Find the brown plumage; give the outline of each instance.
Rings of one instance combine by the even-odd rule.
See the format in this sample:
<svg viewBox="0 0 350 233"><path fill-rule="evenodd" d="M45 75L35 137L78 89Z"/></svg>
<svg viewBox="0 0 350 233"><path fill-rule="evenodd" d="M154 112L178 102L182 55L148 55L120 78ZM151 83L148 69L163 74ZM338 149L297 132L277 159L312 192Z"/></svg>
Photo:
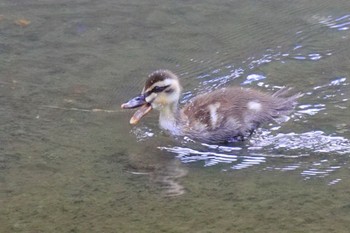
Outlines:
<svg viewBox="0 0 350 233"><path fill-rule="evenodd" d="M218 143L241 140L252 134L254 130L262 124L270 122L281 118L291 113L296 104L296 99L302 95L298 94L286 97L291 89L284 88L271 95L255 90L236 87L225 88L197 96L189 101L182 109L178 109L178 101L180 97L181 89L177 76L169 70L159 70L150 75L140 96L135 97L128 102L122 105L122 108L133 108L142 106L134 115L129 122L135 124L153 108L160 110L160 126L175 135L187 136L193 139L209 143Z"/></svg>

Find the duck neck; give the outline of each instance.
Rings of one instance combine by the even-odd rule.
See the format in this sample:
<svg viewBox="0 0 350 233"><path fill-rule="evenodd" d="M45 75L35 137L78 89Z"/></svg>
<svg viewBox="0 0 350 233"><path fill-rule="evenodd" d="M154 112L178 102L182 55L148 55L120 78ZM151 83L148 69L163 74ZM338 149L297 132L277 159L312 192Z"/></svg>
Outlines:
<svg viewBox="0 0 350 233"><path fill-rule="evenodd" d="M178 127L179 113L178 104L176 103L173 104L165 106L160 110L160 114L159 121L161 128L162 128L169 131L174 134L179 134L180 129Z"/></svg>

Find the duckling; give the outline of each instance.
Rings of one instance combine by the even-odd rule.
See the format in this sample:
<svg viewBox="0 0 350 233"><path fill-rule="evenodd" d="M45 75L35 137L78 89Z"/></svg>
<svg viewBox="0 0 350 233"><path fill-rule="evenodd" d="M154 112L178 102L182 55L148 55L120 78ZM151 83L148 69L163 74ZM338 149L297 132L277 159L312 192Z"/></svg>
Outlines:
<svg viewBox="0 0 350 233"><path fill-rule="evenodd" d="M208 93L198 95L192 99L180 109L178 106L182 88L179 82L179 78L172 72L168 70L157 70L149 75L141 94L121 105L121 108L126 109L139 108L135 113L130 120L130 124L135 125L148 113L153 109L160 110L159 121L160 127L174 135L179 136L186 136L192 139L207 143L221 143L237 141L241 141L250 136L261 124L276 121L290 114L296 105L296 100L302 95L299 93L285 98L290 89L283 88L271 95L266 93L251 89L238 87L231 87L219 89Z"/></svg>

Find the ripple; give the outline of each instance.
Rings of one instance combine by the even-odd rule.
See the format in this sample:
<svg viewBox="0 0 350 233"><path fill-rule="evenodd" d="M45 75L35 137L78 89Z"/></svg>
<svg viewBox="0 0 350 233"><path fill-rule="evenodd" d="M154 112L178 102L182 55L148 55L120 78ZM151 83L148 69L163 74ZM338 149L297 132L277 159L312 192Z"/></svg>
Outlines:
<svg viewBox="0 0 350 233"><path fill-rule="evenodd" d="M308 61L318 61L327 56L333 55L331 53L327 51L328 52L320 52L314 51L312 52L302 51L300 52L295 54L291 54L288 56L286 56L286 58L295 59L293 60Z"/></svg>
<svg viewBox="0 0 350 233"><path fill-rule="evenodd" d="M334 79L336 80L331 81L329 85L331 86L346 85L348 85L344 82L346 81L346 77L340 77L338 78Z"/></svg>
<svg viewBox="0 0 350 233"><path fill-rule="evenodd" d="M212 77L208 80L203 81L202 84L202 85L207 86L209 86L212 90L214 86L216 88L223 86L228 82L243 75L245 71L243 68L239 67L240 68L233 69L228 72L229 73L225 75L221 75L216 77Z"/></svg>
<svg viewBox="0 0 350 233"><path fill-rule="evenodd" d="M322 58L322 57L323 56L318 53L310 53L312 54L308 54L309 59L314 61L319 60Z"/></svg>
<svg viewBox="0 0 350 233"><path fill-rule="evenodd" d="M304 60L308 59L304 56L299 55L297 56L292 57L297 60Z"/></svg>
<svg viewBox="0 0 350 233"><path fill-rule="evenodd" d="M316 162L315 162L309 165L309 167L301 172L301 174L304 178L309 179L313 177L325 177L331 175L329 174L341 168L341 166L333 165L334 161L331 161L327 159L326 159Z"/></svg>
<svg viewBox="0 0 350 233"><path fill-rule="evenodd" d="M274 150L284 149L290 152L296 151L302 151L309 154L318 153L334 153L342 155L350 153L350 141L344 137L327 135L321 131L312 131L308 132L299 134L295 133L290 133L286 134L280 133L275 136L271 135L268 133L261 138L255 141L255 145L274 148Z"/></svg>
<svg viewBox="0 0 350 233"><path fill-rule="evenodd" d="M147 127L136 127L131 130L131 131L136 137L138 141L144 141L154 136L154 134L151 128Z"/></svg>
<svg viewBox="0 0 350 233"><path fill-rule="evenodd" d="M301 105L297 107L302 110L298 110L297 113L305 114L310 115L315 115L321 111L326 110L325 105L323 104L317 104L311 105L313 104L310 104L306 105Z"/></svg>
<svg viewBox="0 0 350 233"><path fill-rule="evenodd" d="M251 74L249 75L248 75L246 79L242 84L243 85L250 84L254 82L256 82L267 78L263 75L257 74Z"/></svg>
<svg viewBox="0 0 350 233"><path fill-rule="evenodd" d="M184 147L159 147L159 149L168 151L169 152L175 153L180 160L184 163L189 163L193 162L204 161L205 162L205 166L210 166L215 165L219 163L231 163L235 161L237 161L237 156L235 155L219 153L215 152L205 151L201 151L188 148ZM219 151L218 152L220 151L219 147L217 147Z"/></svg>
<svg viewBox="0 0 350 233"><path fill-rule="evenodd" d="M236 170L238 170L248 168L252 166L259 165L266 162L266 158L261 156L254 157L252 156L242 156L242 161L239 163L231 167L231 169Z"/></svg>
<svg viewBox="0 0 350 233"><path fill-rule="evenodd" d="M319 159L310 163L306 162L302 162L302 158L313 156L317 154L319 158L324 158L319 155L346 155L350 154L350 140L340 136L327 135L321 131L312 131L304 133L287 133L289 134L280 133L274 136L270 131L262 130L257 137L253 137L249 142L238 145L227 146L204 144L189 145L197 148L195 149L183 146L169 147L159 147L159 149L174 153L179 160L184 163L191 163L204 162L204 167L214 166L220 164L231 164L229 169L234 170L246 169L251 167L262 166L262 170L279 170L284 172L291 171L299 171L301 176L305 179L309 179L313 177L325 177L339 169L344 165L333 159ZM289 164L285 164L279 167L278 163L264 167L267 161L273 158L280 158L282 163L285 158L287 161L294 160ZM229 170L224 167L223 171Z"/></svg>
<svg viewBox="0 0 350 233"><path fill-rule="evenodd" d="M346 14L337 18L335 18L332 16L325 17L319 16L314 16L314 18L318 19L320 24L324 25L331 29L335 29L339 31L342 31L349 30L350 26L350 14Z"/></svg>
<svg viewBox="0 0 350 233"><path fill-rule="evenodd" d="M329 182L328 185L334 185L341 181L343 179L341 179L337 178L339 179L335 179Z"/></svg>

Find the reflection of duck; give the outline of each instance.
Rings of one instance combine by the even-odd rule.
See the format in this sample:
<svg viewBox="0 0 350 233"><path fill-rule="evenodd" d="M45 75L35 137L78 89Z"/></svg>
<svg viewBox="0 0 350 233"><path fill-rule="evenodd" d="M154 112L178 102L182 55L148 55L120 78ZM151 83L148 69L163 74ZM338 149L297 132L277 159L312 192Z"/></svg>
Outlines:
<svg viewBox="0 0 350 233"><path fill-rule="evenodd" d="M181 109L177 108L181 92L181 87L177 76L169 70L158 70L149 75L141 94L125 103L121 107L125 109L140 107L130 120L130 124L136 124L145 115L154 108L160 111L160 115L159 120L161 128L169 131L175 135L187 136L193 139L210 143L214 143L227 142L237 140L243 140L246 136L250 136L255 129L263 123L270 122L289 114L293 109L296 104L296 99L302 95L298 94L287 97L283 97L288 93L289 89L284 88L271 95L254 90L237 87L224 88L208 93L199 95L191 100Z"/></svg>

